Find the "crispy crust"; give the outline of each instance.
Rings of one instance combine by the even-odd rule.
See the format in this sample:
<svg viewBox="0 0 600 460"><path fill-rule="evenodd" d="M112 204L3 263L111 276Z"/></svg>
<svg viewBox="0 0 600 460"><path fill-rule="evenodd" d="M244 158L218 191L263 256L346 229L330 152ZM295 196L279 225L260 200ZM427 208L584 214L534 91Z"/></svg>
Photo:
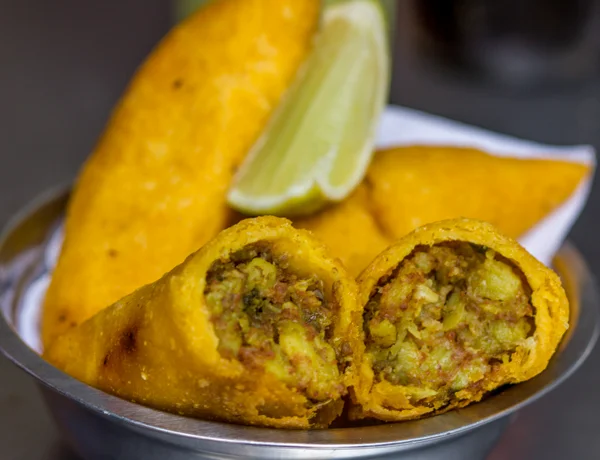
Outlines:
<svg viewBox="0 0 600 460"><path fill-rule="evenodd" d="M448 406L438 413L478 401L488 392L504 384L521 382L530 379L544 370L568 327L569 307L565 292L557 275L538 261L515 241L502 235L490 224L472 219L455 219L434 223L421 227L398 241L377 257L359 276L359 304L365 306L380 279L396 267L419 245L432 245L449 241L464 241L491 248L521 269L532 291L531 301L535 311L535 331L533 335L533 346L529 349L518 347L511 361L503 365L496 378L486 380L480 388L463 394L464 402ZM393 385L386 381L375 383L373 369L369 358L366 354L356 378L357 386L352 389L353 402L357 405L353 408L352 416L357 418L372 417L388 421L397 421L418 418L433 412L430 407L412 405L404 394L400 385Z"/></svg>
<svg viewBox="0 0 600 460"><path fill-rule="evenodd" d="M312 216L294 220L295 225L312 231L330 247L334 255L340 258L352 274L358 275L378 253L398 238L402 237L419 226L445 219L464 217L479 219L492 223L503 233L514 238L518 238L565 201L590 172L590 166L564 161L500 157L470 148L446 146L406 146L380 150L375 155L362 184L349 198ZM535 178L535 186L532 186L531 178Z"/></svg>
<svg viewBox="0 0 600 460"><path fill-rule="evenodd" d="M377 152L365 178L370 187L371 209L386 234L394 238L400 238L421 225L442 220L463 217L482 220L494 224L503 234L517 239L565 201L573 193L584 177L590 173L590 166L578 163L546 159L528 159L495 156L472 148L445 146L412 146L391 148Z"/></svg>
<svg viewBox="0 0 600 460"><path fill-rule="evenodd" d="M317 235L330 249L333 255L338 257L352 275L357 276L373 259L379 253L392 243L392 239L386 237L380 229L370 209L367 187L363 183L343 202L328 208L314 215L293 220L296 227L308 229Z"/></svg>
<svg viewBox="0 0 600 460"><path fill-rule="evenodd" d="M246 424L286 428L307 428L327 426L340 412L343 405L342 394L323 409L307 408L307 398L262 370L246 368L236 359L223 359L217 351L218 342L203 295L207 272L216 259L228 259L228 255L256 241L269 241L275 253L280 251L289 254L290 268L300 273L314 273L323 279L327 296L340 306L334 324L332 344L338 352L350 345L353 357L359 360L362 341L360 309L356 301L356 284L346 273L342 266L327 255L323 246L306 231L294 229L288 220L272 217L261 217L246 220L226 230L158 281L141 288L57 339L44 356L47 360L74 377L90 385L130 400L165 410L198 417ZM260 413L261 406L276 407L280 417L272 418ZM348 378L357 374L350 364L346 373ZM350 384L342 374L343 388Z"/></svg>
<svg viewBox="0 0 600 460"><path fill-rule="evenodd" d="M316 0L220 0L211 2L171 31L156 48L137 72L112 115L104 133L81 173L68 208L65 242L45 302L43 322L43 342L46 347L59 335L140 286L154 281L217 234L225 225L230 212L226 205L226 191L234 170L264 127L270 114L311 48L313 35L318 23L320 2Z"/></svg>

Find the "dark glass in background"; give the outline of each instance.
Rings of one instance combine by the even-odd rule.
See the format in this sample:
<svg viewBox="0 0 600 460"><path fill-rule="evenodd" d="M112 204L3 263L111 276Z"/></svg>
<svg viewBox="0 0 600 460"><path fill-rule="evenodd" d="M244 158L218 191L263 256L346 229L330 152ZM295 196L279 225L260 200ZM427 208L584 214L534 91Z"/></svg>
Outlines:
<svg viewBox="0 0 600 460"><path fill-rule="evenodd" d="M398 4L391 101L524 138L555 144L588 143L600 146L600 78L599 70L600 48L600 0L399 0ZM600 249L596 254L600 260Z"/></svg>
<svg viewBox="0 0 600 460"><path fill-rule="evenodd" d="M598 2L591 0L413 0L418 28L418 45L427 57L464 72L475 71L490 79L504 84L529 87L543 83L555 83L574 82L592 77L598 69L600 45L600 25L597 15Z"/></svg>

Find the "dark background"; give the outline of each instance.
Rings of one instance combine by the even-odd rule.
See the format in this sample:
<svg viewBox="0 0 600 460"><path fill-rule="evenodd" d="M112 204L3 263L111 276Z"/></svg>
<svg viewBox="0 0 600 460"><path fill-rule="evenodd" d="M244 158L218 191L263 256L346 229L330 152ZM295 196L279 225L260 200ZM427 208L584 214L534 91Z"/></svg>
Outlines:
<svg viewBox="0 0 600 460"><path fill-rule="evenodd" d="M600 149L600 77L597 72L599 41L594 34L599 16L593 2L568 1L569 9L548 9L540 20L536 10L557 2L519 2L461 1L456 11L444 10L440 17L441 2L424 0L419 12L410 1L399 0L394 43L394 75L390 101L524 138L556 144L589 143ZM92 148L113 106L136 67L171 25L170 4L165 0L132 0L101 2L67 0L45 1L40 0L0 1L0 224L44 189L72 180ZM567 384L521 413L491 458L496 459L596 459L600 453L600 438L595 414L600 408L600 351L596 351L583 367ZM69 459L30 379L0 357L0 457L4 459ZM600 270L600 191L595 186L587 207L570 236L586 256L594 274Z"/></svg>

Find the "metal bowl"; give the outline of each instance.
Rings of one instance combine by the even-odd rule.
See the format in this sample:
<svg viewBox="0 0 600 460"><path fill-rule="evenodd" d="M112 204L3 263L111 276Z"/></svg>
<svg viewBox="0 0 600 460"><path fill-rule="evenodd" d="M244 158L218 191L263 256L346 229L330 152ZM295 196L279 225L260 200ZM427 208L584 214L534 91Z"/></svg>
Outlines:
<svg viewBox="0 0 600 460"><path fill-rule="evenodd" d="M25 330L35 330L37 323L22 325L23 309L33 306L38 310L43 291L40 287L47 278L53 262L47 251L48 242L62 218L68 194L64 189L44 196L18 216L3 234L0 244L0 348L9 359L37 379L48 406L65 438L76 452L86 459L185 459L282 458L305 459L328 458L384 458L429 460L484 459L509 422L511 414L557 387L579 367L591 351L598 335L598 299L595 285L581 256L571 244L564 244L553 263L562 278L571 303L571 328L546 370L530 381L506 387L479 403L446 414L411 422L311 431L293 431L257 428L192 419L147 408L104 393L75 380L44 361L23 339Z"/></svg>

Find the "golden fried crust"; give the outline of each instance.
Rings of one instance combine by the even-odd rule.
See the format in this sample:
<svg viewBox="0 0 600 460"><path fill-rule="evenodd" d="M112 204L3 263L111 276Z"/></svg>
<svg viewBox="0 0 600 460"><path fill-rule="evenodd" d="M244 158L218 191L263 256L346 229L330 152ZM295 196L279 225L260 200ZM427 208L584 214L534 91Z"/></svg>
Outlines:
<svg viewBox="0 0 600 460"><path fill-rule="evenodd" d="M392 239L386 237L381 231L371 211L366 186L361 184L358 189L346 200L319 213L309 217L294 220L294 225L299 228L304 228L310 230L330 248L332 254L338 257L353 276L357 276L374 258L377 254L391 244Z"/></svg>
<svg viewBox="0 0 600 460"><path fill-rule="evenodd" d="M230 254L256 241L269 242L275 254L284 252L289 256L290 266L295 272L315 274L323 279L326 297L340 306L334 324L332 344L336 350L350 346L358 361L361 345L361 313L356 301L357 286L339 263L328 257L323 246L309 232L294 229L288 220L272 217L261 217L246 220L226 230L158 281L143 287L58 338L44 355L47 360L74 377L90 385L133 401L165 410L198 417L248 424L287 428L307 428L327 425L341 411L343 394L331 402L325 415L310 405L304 395L288 387L275 377L261 369L244 367L239 360L222 358L217 349L218 342L203 295L207 272L215 260L227 260ZM272 418L260 413L262 407L277 407L280 418ZM351 382L340 376L345 389ZM356 371L348 371L348 376L356 376Z"/></svg>
<svg viewBox="0 0 600 460"><path fill-rule="evenodd" d="M589 167L581 164L550 160L525 160L497 157L472 149L452 147L416 146L393 148L377 152L364 181L349 198L310 217L295 219L293 225L311 230L328 245L334 255L340 258L351 274L358 275L378 253L398 238L402 237L420 225L448 218L467 217L489 221L510 237L517 238L567 199L589 171Z"/></svg>
<svg viewBox="0 0 600 460"><path fill-rule="evenodd" d="M65 243L45 301L43 327L43 340L45 347L57 336L142 285L155 280L217 234L225 225L228 215L225 198L233 171L262 129L276 104L310 49L313 33L318 23L320 1L316 0L217 0L202 9L168 34L138 71L114 112L103 135L80 175L68 209Z"/></svg>
<svg viewBox="0 0 600 460"><path fill-rule="evenodd" d="M432 222L459 217L475 218L492 223L505 234L514 238L519 237L567 199L589 172L589 167L582 164L563 161L498 157L474 149L443 146L413 146L387 149L377 153L369 169L365 180L370 188L371 206L377 220L388 236L400 238L419 226Z"/></svg>
<svg viewBox="0 0 600 460"><path fill-rule="evenodd" d="M533 346L527 349L519 346L509 363L503 365L495 378L487 381L479 390L469 390L471 394L463 393L461 406L480 400L484 394L506 383L517 383L530 379L544 370L568 327L569 311L568 301L557 274L539 262L515 241L502 235L490 224L472 219L455 219L434 223L421 227L398 241L375 259L358 278L359 288L359 305L366 305L380 279L391 272L419 245L429 246L450 241L460 241L488 247L513 263L522 271L532 291L531 302L534 308L535 330L533 336ZM384 381L376 383L370 359L366 354L360 369L359 384L352 390L353 400L358 405L354 409L354 417L373 417L388 421L394 421L418 418L433 411L428 407L411 405L400 386ZM389 406L407 407L403 410L393 410ZM450 404L443 412L459 406Z"/></svg>

